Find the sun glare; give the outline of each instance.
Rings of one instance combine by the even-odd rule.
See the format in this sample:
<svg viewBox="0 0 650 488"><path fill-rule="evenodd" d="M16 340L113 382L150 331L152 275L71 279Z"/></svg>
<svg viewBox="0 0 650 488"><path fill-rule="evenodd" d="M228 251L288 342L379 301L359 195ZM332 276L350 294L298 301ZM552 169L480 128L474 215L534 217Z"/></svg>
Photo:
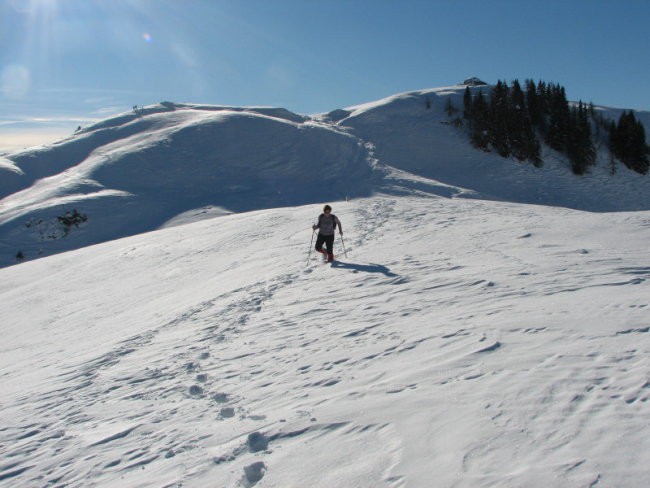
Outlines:
<svg viewBox="0 0 650 488"><path fill-rule="evenodd" d="M85 90L105 90L112 93L139 91L149 72L161 69L155 63L175 64L186 70L196 93L201 93L205 86L200 68L200 47L193 46L195 27L186 21L184 2L180 0L0 0L12 13L16 24L11 63L0 66L0 98L27 104L35 103L36 95L53 104L65 105L64 99L75 105L85 104L74 93ZM120 64L114 69L110 69L103 59ZM151 69L141 69L146 63L151 63ZM60 94L52 98L52 89ZM130 73L127 77L116 73ZM121 101L110 106L121 106Z"/></svg>
<svg viewBox="0 0 650 488"><path fill-rule="evenodd" d="M42 15L54 12L57 10L57 4L59 0L11 0L11 5L17 12L30 15Z"/></svg>

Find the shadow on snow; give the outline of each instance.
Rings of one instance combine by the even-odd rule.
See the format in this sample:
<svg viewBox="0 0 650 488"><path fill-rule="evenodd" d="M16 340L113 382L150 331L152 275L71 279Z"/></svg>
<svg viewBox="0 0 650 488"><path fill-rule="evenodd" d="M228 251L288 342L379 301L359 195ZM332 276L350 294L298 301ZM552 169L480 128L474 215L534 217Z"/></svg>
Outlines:
<svg viewBox="0 0 650 488"><path fill-rule="evenodd" d="M334 261L330 264L332 268L337 268L351 270L354 272L379 273L384 275L388 277L397 277L398 275L392 272L385 266L377 264L363 264L351 263L338 261Z"/></svg>

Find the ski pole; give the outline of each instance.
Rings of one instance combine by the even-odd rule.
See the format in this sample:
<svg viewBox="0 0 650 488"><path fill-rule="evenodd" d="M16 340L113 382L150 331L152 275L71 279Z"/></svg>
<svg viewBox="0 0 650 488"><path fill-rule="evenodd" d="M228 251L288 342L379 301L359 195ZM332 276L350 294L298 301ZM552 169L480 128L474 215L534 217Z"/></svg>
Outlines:
<svg viewBox="0 0 650 488"><path fill-rule="evenodd" d="M348 258L347 251L346 251L343 239L341 232L339 235L341 240L342 245L346 258Z"/></svg>
<svg viewBox="0 0 650 488"><path fill-rule="evenodd" d="M308 265L309 263L311 252L315 230L312 230L312 234L309 248L307 264Z"/></svg>

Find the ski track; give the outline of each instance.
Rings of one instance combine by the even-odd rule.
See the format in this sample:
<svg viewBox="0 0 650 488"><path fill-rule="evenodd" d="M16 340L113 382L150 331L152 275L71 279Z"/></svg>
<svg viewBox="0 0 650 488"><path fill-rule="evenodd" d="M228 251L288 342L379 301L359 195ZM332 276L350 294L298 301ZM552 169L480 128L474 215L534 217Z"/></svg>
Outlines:
<svg viewBox="0 0 650 488"><path fill-rule="evenodd" d="M304 266L305 243L297 238L268 251L271 262L290 252L296 263L271 265L265 276L244 278L245 284L192 304L161 323L154 323L91 360L70 366L51 380L50 390L25 391L20 397L2 399L0 486L206 486L286 486L293 485L334 486L339 478L348 486L430 486L433 478L442 486L606 486L610 476L628 486L641 486L644 453L633 448L648 443L631 419L650 414L648 323L637 320L648 308L638 289L647 289L650 271L642 253L625 248L615 255L606 244L592 241L577 249L549 226L556 214L578 223L584 217L578 212L479 202L452 202L438 198L398 199L383 196L340 206L349 258L344 257L337 237L338 262L325 266L312 251L310 264ZM249 226L248 242L263 241L265 230ZM301 460L291 471L274 472L275 466L286 466L298 452ZM583 297L598 303L571 312ZM220 243L223 248L237 247L237 235ZM613 298L604 298L621 287L630 292ZM499 229L495 230L493 213L499 214ZM236 269L243 254L227 266ZM617 329L619 317L630 317ZM269 224L282 226L282 216ZM192 266L192 258L178 266ZM327 478L328 469L339 477Z"/></svg>

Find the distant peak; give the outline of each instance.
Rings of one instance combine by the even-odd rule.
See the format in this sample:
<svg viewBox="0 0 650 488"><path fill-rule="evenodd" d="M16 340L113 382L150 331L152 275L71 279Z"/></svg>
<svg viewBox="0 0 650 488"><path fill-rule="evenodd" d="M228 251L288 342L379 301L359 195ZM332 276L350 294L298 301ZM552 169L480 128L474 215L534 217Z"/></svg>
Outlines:
<svg viewBox="0 0 650 488"><path fill-rule="evenodd" d="M472 77L465 80L464 80L462 84L468 86L484 86L488 84L477 77Z"/></svg>

